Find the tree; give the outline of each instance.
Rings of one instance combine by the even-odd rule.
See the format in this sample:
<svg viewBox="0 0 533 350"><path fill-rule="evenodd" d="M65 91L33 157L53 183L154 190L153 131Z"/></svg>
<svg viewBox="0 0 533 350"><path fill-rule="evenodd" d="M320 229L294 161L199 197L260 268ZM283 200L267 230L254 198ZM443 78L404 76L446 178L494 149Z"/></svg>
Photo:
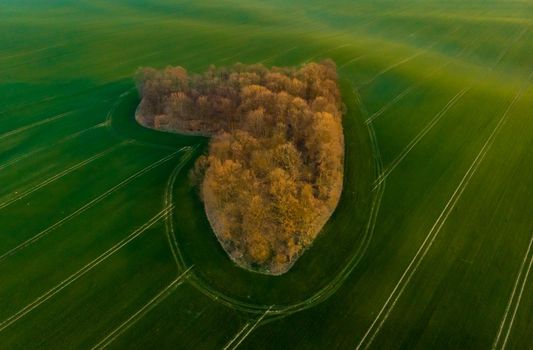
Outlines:
<svg viewBox="0 0 533 350"><path fill-rule="evenodd" d="M334 61L325 61L321 63L308 63L299 68L275 67L268 69L262 65L237 64L230 68L210 66L203 74L189 74L183 67L168 67L161 71L148 68L140 69L136 75L139 92L143 99L136 118L146 125L160 129L210 134L209 154L198 159L191 174L192 182L198 184L210 222L219 241L232 259L243 266L274 274L283 273L312 242L335 207L341 193L344 150L342 126L342 109Z"/></svg>

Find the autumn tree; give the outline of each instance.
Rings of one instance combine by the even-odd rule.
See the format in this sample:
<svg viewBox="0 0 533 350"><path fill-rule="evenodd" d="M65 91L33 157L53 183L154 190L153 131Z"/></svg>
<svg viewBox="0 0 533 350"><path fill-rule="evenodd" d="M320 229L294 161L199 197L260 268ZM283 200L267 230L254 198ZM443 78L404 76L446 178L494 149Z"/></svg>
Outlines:
<svg viewBox="0 0 533 350"><path fill-rule="evenodd" d="M342 189L344 142L342 127L342 108L334 61L327 60L320 63L308 63L298 68L276 67L269 69L260 64L252 65L237 64L229 68L210 67L202 74L190 74L182 67L168 67L160 71L149 68L140 69L137 74L137 84L142 100L137 112L137 120L146 126L158 129L212 136L208 155L199 157L190 177L198 186L209 220L218 239L230 257L241 266L268 274L279 274L287 271L301 254L312 242L335 208Z"/></svg>

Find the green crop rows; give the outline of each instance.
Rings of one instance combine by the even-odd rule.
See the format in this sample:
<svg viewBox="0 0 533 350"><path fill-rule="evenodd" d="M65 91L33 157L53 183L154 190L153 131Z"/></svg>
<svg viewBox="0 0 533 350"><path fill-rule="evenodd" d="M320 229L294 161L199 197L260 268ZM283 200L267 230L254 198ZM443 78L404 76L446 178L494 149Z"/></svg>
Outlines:
<svg viewBox="0 0 533 350"><path fill-rule="evenodd" d="M335 349L531 349L533 345L533 106L533 2L529 1L269 1L59 1L5 1L0 6L0 349ZM261 62L267 65L294 65L330 57L337 62L347 113L345 117L346 159L344 191L338 208L320 236L289 273L278 277L255 274L233 266L214 237L187 174L196 157L206 150L208 139L155 132L138 126L132 118L138 101L132 76L138 66L181 65L194 72L210 66Z"/></svg>

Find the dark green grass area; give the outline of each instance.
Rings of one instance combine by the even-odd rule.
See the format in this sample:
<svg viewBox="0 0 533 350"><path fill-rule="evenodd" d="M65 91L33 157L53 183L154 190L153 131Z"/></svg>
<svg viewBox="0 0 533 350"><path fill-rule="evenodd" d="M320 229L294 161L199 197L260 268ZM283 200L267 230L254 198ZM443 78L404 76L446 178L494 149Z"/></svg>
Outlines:
<svg viewBox="0 0 533 350"><path fill-rule="evenodd" d="M532 302L533 284L532 212L533 122L532 61L533 5L532 1L316 1L167 1L7 1L0 3L0 349L351 349L530 349L533 342ZM346 115L343 121L346 145L344 190L339 206L316 241L287 274L275 277L251 273L233 265L214 237L188 173L196 157L207 150L208 139L153 131L137 125L133 117L139 99L131 77L139 66L181 65L196 73L212 65L229 65L239 62L286 66L329 57L337 63Z"/></svg>

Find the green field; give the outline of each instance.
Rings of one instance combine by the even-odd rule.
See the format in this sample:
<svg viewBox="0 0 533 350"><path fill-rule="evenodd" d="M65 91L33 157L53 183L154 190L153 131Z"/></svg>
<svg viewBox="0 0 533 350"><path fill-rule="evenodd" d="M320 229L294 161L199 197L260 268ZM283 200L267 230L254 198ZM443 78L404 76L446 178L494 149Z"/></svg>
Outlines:
<svg viewBox="0 0 533 350"><path fill-rule="evenodd" d="M533 1L370 1L213 1L125 0L119 1L5 0L0 3L0 349L459 349L533 349L533 76ZM328 57L337 63L347 113L343 122L346 142L345 181L341 202L321 235L288 273L279 277L254 274L233 265L213 235L188 173L196 157L206 151L208 139L157 132L139 127L132 118L138 101L132 76L138 66L180 65L198 73L210 65L261 62L268 66L297 64Z"/></svg>

